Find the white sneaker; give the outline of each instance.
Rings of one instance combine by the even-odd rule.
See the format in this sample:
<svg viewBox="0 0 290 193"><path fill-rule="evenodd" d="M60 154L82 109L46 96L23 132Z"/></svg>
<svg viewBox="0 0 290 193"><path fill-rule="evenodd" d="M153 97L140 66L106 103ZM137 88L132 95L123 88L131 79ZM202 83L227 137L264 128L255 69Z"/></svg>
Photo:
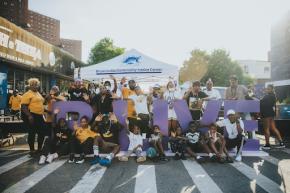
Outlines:
<svg viewBox="0 0 290 193"><path fill-rule="evenodd" d="M52 154L49 154L47 157L46 162L51 163L52 163L53 160L58 158L58 154L56 153Z"/></svg>
<svg viewBox="0 0 290 193"><path fill-rule="evenodd" d="M46 158L46 156L42 155L41 154L39 161L39 165L41 165L45 164Z"/></svg>
<svg viewBox="0 0 290 193"><path fill-rule="evenodd" d="M145 156L141 156L139 157L138 157L136 161L138 162L136 163L138 163L146 161L146 157Z"/></svg>
<svg viewBox="0 0 290 193"><path fill-rule="evenodd" d="M237 155L235 159L235 161L240 162L242 161L242 156L241 155Z"/></svg>
<svg viewBox="0 0 290 193"><path fill-rule="evenodd" d="M128 161L128 157L124 156L120 156L119 158L118 156L119 161L125 161L123 162Z"/></svg>

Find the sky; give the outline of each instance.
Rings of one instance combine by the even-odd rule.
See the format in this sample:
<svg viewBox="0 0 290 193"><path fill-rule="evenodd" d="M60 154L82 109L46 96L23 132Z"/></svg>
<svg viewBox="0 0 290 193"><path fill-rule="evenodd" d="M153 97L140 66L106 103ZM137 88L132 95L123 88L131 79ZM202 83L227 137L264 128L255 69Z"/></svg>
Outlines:
<svg viewBox="0 0 290 193"><path fill-rule="evenodd" d="M128 50L134 48L158 60L174 65L181 66L185 60L189 58L192 50L197 48L209 51L210 52L218 48L223 48L230 52L232 58L236 60L243 59L267 60L270 47L270 33L271 25L278 21L286 12L290 10L290 0L81 0L29 0L29 8L40 13L60 20L61 33L61 37L82 40L82 60L86 62L88 58L90 50L96 42L105 37L111 37L114 41L115 45L126 48Z"/></svg>

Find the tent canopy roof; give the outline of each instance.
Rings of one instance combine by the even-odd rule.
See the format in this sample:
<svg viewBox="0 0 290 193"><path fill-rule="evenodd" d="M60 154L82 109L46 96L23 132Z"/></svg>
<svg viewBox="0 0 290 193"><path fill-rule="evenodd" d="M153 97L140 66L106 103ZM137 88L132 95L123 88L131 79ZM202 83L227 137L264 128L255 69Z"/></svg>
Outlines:
<svg viewBox="0 0 290 193"><path fill-rule="evenodd" d="M118 78L125 77L123 76L134 78L152 78L150 77L167 78L171 77L177 79L178 77L178 66L168 64L154 59L134 49L131 49L123 54L109 60L96 64L86 67L80 68L80 75L81 79L93 81L99 79L108 78L109 75L113 75Z"/></svg>

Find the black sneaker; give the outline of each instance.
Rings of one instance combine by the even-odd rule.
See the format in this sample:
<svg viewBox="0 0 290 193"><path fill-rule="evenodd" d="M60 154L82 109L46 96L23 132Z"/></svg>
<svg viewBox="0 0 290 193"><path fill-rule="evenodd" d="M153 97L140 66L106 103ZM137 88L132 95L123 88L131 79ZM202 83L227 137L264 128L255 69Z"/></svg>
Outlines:
<svg viewBox="0 0 290 193"><path fill-rule="evenodd" d="M226 163L226 158L222 157L218 157L218 162L222 164Z"/></svg>
<svg viewBox="0 0 290 193"><path fill-rule="evenodd" d="M205 163L205 161L206 161L204 157L198 156L197 158L196 156L196 161L200 164Z"/></svg>
<svg viewBox="0 0 290 193"><path fill-rule="evenodd" d="M175 160L180 160L181 159L179 155L179 154L176 153L174 157Z"/></svg>
<svg viewBox="0 0 290 193"><path fill-rule="evenodd" d="M210 157L210 159L212 162L216 162L218 159L216 155L212 155L214 156Z"/></svg>
<svg viewBox="0 0 290 193"><path fill-rule="evenodd" d="M230 157L226 157L225 162L228 163L233 163L233 159Z"/></svg>
<svg viewBox="0 0 290 193"><path fill-rule="evenodd" d="M70 156L68 162L69 163L74 163L75 159L74 154L70 154Z"/></svg>
<svg viewBox="0 0 290 193"><path fill-rule="evenodd" d="M263 146L262 149L266 150L270 150L271 148L270 144L267 144Z"/></svg>
<svg viewBox="0 0 290 193"><path fill-rule="evenodd" d="M82 153L79 158L75 161L76 164L80 164L84 163L85 159L84 160L84 156Z"/></svg>
<svg viewBox="0 0 290 193"><path fill-rule="evenodd" d="M36 157L36 151L32 150L29 152L29 157L33 158Z"/></svg>
<svg viewBox="0 0 290 193"><path fill-rule="evenodd" d="M186 156L185 156L183 152L180 157L182 160L187 160Z"/></svg>
<svg viewBox="0 0 290 193"><path fill-rule="evenodd" d="M281 141L279 144L280 145L276 147L278 148L285 148L286 147L284 143L284 142Z"/></svg>
<svg viewBox="0 0 290 193"><path fill-rule="evenodd" d="M160 161L169 161L169 160L168 157L167 159L165 155L161 155L159 158Z"/></svg>

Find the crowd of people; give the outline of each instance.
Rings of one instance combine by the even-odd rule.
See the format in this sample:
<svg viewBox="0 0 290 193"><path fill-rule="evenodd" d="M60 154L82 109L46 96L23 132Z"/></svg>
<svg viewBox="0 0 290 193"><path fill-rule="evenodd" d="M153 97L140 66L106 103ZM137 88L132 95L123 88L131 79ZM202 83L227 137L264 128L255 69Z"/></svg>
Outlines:
<svg viewBox="0 0 290 193"><path fill-rule="evenodd" d="M199 123L208 100L218 100L222 99L220 92L213 88L213 82L210 78L206 83L206 87L202 90L200 81L193 81L189 89L183 94L174 81L170 79L166 86L154 85L149 93L144 93L141 87L133 80L127 81L125 77L118 82L115 77L111 76L109 80L99 84L90 83L86 88L80 80L76 80L68 90L66 95L61 93L58 86L53 86L45 97L39 93L40 80L33 78L28 80L28 90L22 96L15 90L9 100L11 111L14 115L21 113L21 117L28 128L28 143L31 156L40 155L39 164L50 163L62 155L69 155L69 163L83 163L87 154L94 154L91 164L99 164L109 166L114 158L120 151L119 134L122 129L126 130L129 141L128 151L123 155L117 157L121 161L128 161L129 156L134 153L138 162L143 162L149 158L155 161L169 161L165 153L166 143L174 154L174 159L185 159L189 156L201 163L207 161L206 157L199 156L199 152L207 153L210 160L222 163L242 160L242 148L245 141L244 124L242 120L243 115L231 109L226 112L226 118L207 125L208 130L200 130L205 127ZM274 132L279 142L278 147L285 147L281 136L274 123L276 98L273 85L268 85L265 95L260 101L261 110L260 114L265 134L266 143L263 148L267 149L271 148L269 141L270 131ZM53 109L53 102L68 101L82 101L90 104L93 110L93 116L91 120L86 116L81 117L73 116L73 128L69 128L68 120L61 118L57 120L57 115L63 109ZM168 102L168 137L161 135L160 125L153 125L152 117L153 111L153 101L162 99ZM230 85L225 92L225 100L259 100L254 97L252 90L238 84L237 76L231 76L229 81ZM187 128L181 128L173 105L174 101L183 99L187 102L192 118ZM113 100L127 100L128 110L126 125L121 125L113 111ZM236 155L233 159L229 154L229 150L235 148ZM148 138L149 146L145 155L145 148L144 139ZM36 133L38 148L34 147ZM105 153L105 157L100 158L100 153ZM81 154L77 158L75 154Z"/></svg>

